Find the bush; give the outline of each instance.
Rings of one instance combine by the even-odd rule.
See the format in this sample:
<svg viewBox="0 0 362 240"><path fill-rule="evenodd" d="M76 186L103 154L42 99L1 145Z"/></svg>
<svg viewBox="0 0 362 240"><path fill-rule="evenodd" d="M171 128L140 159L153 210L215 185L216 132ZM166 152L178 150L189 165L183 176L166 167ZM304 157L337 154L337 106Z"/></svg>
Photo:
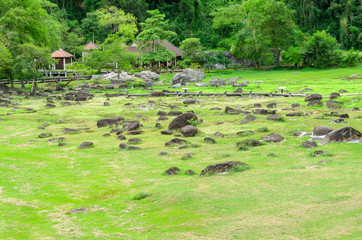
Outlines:
<svg viewBox="0 0 362 240"><path fill-rule="evenodd" d="M127 86L130 87L146 87L146 86L143 80L138 78L132 78L134 79L130 79L126 81Z"/></svg>
<svg viewBox="0 0 362 240"><path fill-rule="evenodd" d="M342 56L342 60L340 65L344 67L350 67L355 66L362 62L362 58L357 51L354 50L354 48L351 48L349 51L345 52L344 56Z"/></svg>
<svg viewBox="0 0 362 240"><path fill-rule="evenodd" d="M140 192L136 194L131 197L131 200L141 200L146 198L150 196L151 194L146 193L142 192Z"/></svg>

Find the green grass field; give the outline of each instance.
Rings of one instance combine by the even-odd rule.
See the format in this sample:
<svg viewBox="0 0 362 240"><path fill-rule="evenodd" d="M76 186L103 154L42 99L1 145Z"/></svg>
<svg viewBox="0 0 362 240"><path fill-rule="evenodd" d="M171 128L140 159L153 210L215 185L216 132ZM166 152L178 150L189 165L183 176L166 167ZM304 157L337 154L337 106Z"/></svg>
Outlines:
<svg viewBox="0 0 362 240"><path fill-rule="evenodd" d="M361 239L362 194L361 181L362 145L357 143L339 143L320 145L315 149L305 149L300 145L310 137L293 137L292 133L298 131L312 132L315 126L324 125L336 129L345 126L352 126L361 132L361 110L354 112L353 107L362 108L362 95L343 96L337 100L344 103L344 107L336 110L324 107L307 107L304 98L265 97L261 98L237 97L197 97L198 104L185 106L182 102L185 98L167 97L150 97L134 98L116 97L109 100L111 106L102 106L106 99L102 94L116 91L108 90L81 105L63 106L55 100L56 108L45 108L46 100L13 96L18 105L0 109L0 224L0 239L317 239ZM279 71L225 71L208 73L205 82L214 76L222 78L241 76L252 83L243 90L258 92L271 91L285 85L290 92L296 92L307 87L325 96L322 101L328 100L329 93L344 89L351 93L362 93L362 79L348 79L351 74L362 74L362 67L324 70ZM191 110L204 122L198 126L199 132L195 137L182 138L196 145L190 148L166 147L165 143L176 136L160 134L174 117L161 121L162 129L155 128L158 110L170 111L169 104L179 106L182 113ZM96 128L97 119L121 116L128 120L139 120L143 125L143 134L136 136L125 135L128 139L120 141L113 132L109 137L102 136L111 131L110 127ZM225 115L223 109L227 106L252 112L254 103L261 103L263 107L272 102L277 104L277 112L285 118L285 122L267 121L267 116L257 115L258 119L247 124L239 124L245 115ZM199 172L209 165L226 161L241 161L252 166L249 170L221 175L201 177ZM281 134L287 140L280 143L270 143L244 151L239 151L235 143L247 139L259 140L271 132ZM117 146L133 137L138 137L143 141L137 145L141 150L122 150ZM65 137L66 146L58 148L58 143L48 143L48 138L37 138L40 133L52 132L52 137ZM331 111L349 114L348 123L328 124L337 117L323 116ZM310 114L302 117L285 117L292 103L301 103L301 107L296 110ZM231 86L215 88L195 88L192 83L190 91L218 92L233 91ZM174 165L183 171L177 176L166 176L163 172ZM91 128L76 134L64 134L64 128ZM94 148L78 150L77 146L86 141L94 142ZM235 133L245 130L254 130L254 134L242 137ZM316 157L310 155L317 149L331 153ZM205 137L215 137L216 145L202 142ZM74 214L68 211L77 208L86 208L87 212ZM187 169L193 169L197 174L193 176L184 175ZM161 75L165 83L171 79L172 75ZM222 139L212 136L218 131L225 135ZM50 125L43 130L37 128L47 121ZM269 132L256 132L260 127L267 127ZM182 159L185 153L193 153L192 158ZM31 113L23 108L32 108L37 112ZM168 152L169 156L160 156L159 152ZM252 84L253 81L264 81L264 84ZM140 89L134 89L129 92L146 92ZM307 168L313 164L320 166L316 168ZM219 106L222 110L209 110ZM153 88L160 90L168 86ZM321 116L325 119L314 119Z"/></svg>

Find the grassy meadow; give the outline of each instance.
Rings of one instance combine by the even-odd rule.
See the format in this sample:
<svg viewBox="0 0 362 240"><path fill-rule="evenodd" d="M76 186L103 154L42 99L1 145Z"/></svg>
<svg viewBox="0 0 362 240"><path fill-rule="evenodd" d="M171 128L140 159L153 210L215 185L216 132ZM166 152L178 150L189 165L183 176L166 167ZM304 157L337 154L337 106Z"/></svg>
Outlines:
<svg viewBox="0 0 362 240"><path fill-rule="evenodd" d="M345 103L342 109L329 109L325 107L308 107L303 98L265 97L195 97L197 104L183 105L184 97L145 97L133 98L117 97L106 100L105 93L114 93L118 90L106 90L96 94L96 98L78 105L64 106L54 100L56 108L46 108L46 99L25 98L21 96L13 96L12 102L19 105L0 107L0 239L231 239L362 239L362 203L361 174L362 145L357 143L336 143L319 146L315 149L302 148L301 144L311 137L294 137L293 133L298 131L311 132L318 124L337 129L344 126L350 126L362 132L361 110L355 111L354 107L362 108L362 95L343 95L336 100ZM322 101L328 100L329 93L343 89L352 94L362 93L362 78L350 79L351 74L362 74L362 67L340 69L285 71L257 71L253 70L219 71L207 73L205 83L212 78L244 77L237 82L249 80L251 84L243 88L244 92L271 92L284 85L292 93L306 88L313 88L312 93L321 93L324 97ZM164 144L176 136L160 134L174 117L168 116L170 120L160 121L161 129L155 127L159 110L171 111L169 105L178 106L175 110L185 112L191 110L204 122L198 125L199 133L194 137L179 137L190 142L189 148L182 149ZM115 133L103 136L111 131L112 127L96 128L97 119L122 116L127 120L139 120L143 126L141 135L132 136L125 134L126 140L119 140ZM239 124L246 114L233 115L225 114L224 109L228 106L244 111L252 111L254 103L260 103L264 109L268 103L277 103L277 113L283 116L285 121L280 122L268 120L265 115L255 115L258 120L245 124ZM212 164L226 161L241 161L252 166L249 170L213 176L199 176L202 169ZM282 135L287 140L280 143L269 143L243 151L238 150L236 143L246 139L260 139L272 132ZM141 150L121 150L117 145L134 137L139 138L143 141L137 145ZM235 90L232 86L196 88L192 83L189 91L220 92ZM339 118L325 115L333 111L350 114L347 123L330 124L329 120ZM292 103L300 103L301 107L295 110L309 114L301 117L287 117ZM179 176L166 176L163 171L175 166L182 170ZM65 146L59 147L58 142L48 143L48 139L65 137ZM87 141L94 142L94 147L87 149L76 149L80 144ZM90 128L73 134L64 133L64 128ZM254 130L253 135L241 136L235 133L245 130ZM319 149L330 153L315 157L310 154ZM216 144L204 143L204 137L214 137ZM161 75L162 80L167 83L172 79L172 74ZM49 138L38 138L39 134L51 132L53 136ZM195 170L196 176L184 175L187 169ZM85 212L72 214L71 209L84 208ZM44 130L38 129L44 122L50 123ZM213 136L218 130L225 136L221 138ZM130 89L134 93L148 92L141 89ZM269 132L257 132L260 127L266 127ZM168 86L152 88L156 90L167 89ZM168 156L160 156L159 152L169 152ZM184 155L190 153L193 157L185 159ZM29 112L24 108L32 108L36 112ZM209 110L218 106L223 110ZM252 81L265 81L254 85ZM111 106L102 105L107 100ZM40 84L41 88L50 84ZM102 80L96 83L109 83Z"/></svg>

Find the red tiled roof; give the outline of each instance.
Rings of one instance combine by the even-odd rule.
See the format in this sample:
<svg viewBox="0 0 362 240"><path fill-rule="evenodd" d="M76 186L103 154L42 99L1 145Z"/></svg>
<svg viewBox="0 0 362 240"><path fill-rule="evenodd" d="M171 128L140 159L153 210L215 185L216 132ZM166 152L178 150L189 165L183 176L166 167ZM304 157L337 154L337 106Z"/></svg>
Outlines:
<svg viewBox="0 0 362 240"><path fill-rule="evenodd" d="M84 48L84 50L99 49L99 46L93 42L92 41L88 43L87 43Z"/></svg>
<svg viewBox="0 0 362 240"><path fill-rule="evenodd" d="M169 50L175 53L176 57L179 57L183 55L181 50L166 40L163 40L160 44L165 47ZM133 53L137 53L141 54L141 50L139 49L137 49L139 43L134 43L126 49L128 50L128 51ZM145 48L147 49L143 49L142 52L148 52L153 51L149 48Z"/></svg>
<svg viewBox="0 0 362 240"><path fill-rule="evenodd" d="M66 58L73 57L75 56L71 54L60 48L61 49L54 51L55 52L51 53L51 57L54 58Z"/></svg>

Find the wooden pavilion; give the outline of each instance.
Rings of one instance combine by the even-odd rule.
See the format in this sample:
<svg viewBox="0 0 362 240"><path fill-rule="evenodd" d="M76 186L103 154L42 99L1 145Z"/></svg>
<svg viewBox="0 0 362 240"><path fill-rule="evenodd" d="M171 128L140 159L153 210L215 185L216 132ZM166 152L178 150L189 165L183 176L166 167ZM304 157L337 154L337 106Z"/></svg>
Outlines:
<svg viewBox="0 0 362 240"><path fill-rule="evenodd" d="M91 56L91 51L94 50L100 49L100 47L92 41L88 43L84 46L82 53L82 59L84 63L85 58Z"/></svg>
<svg viewBox="0 0 362 240"><path fill-rule="evenodd" d="M51 57L59 61L57 62L59 63L54 64L53 69L56 70L65 70L67 65L72 65L72 60L74 57L75 56L71 54L60 48L61 49L54 51L55 52L51 53Z"/></svg>

